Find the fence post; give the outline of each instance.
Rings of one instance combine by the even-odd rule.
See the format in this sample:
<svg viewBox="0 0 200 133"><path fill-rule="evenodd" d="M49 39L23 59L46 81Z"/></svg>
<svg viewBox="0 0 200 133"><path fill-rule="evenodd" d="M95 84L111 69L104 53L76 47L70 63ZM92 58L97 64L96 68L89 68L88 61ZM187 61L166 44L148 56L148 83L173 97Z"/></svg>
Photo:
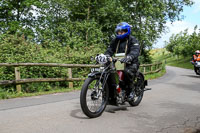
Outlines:
<svg viewBox="0 0 200 133"><path fill-rule="evenodd" d="M144 65L144 74L146 71L146 67Z"/></svg>
<svg viewBox="0 0 200 133"><path fill-rule="evenodd" d="M155 72L157 69L157 62L155 65Z"/></svg>
<svg viewBox="0 0 200 133"><path fill-rule="evenodd" d="M162 70L163 63L161 61L160 68Z"/></svg>
<svg viewBox="0 0 200 133"><path fill-rule="evenodd" d="M71 78L72 78L72 69L70 68L68 68L68 77ZM69 88L73 88L73 82L69 82Z"/></svg>
<svg viewBox="0 0 200 133"><path fill-rule="evenodd" d="M20 80L20 71L19 67L15 67L15 78L16 80ZM19 84L16 85L17 92L21 92L21 85Z"/></svg>

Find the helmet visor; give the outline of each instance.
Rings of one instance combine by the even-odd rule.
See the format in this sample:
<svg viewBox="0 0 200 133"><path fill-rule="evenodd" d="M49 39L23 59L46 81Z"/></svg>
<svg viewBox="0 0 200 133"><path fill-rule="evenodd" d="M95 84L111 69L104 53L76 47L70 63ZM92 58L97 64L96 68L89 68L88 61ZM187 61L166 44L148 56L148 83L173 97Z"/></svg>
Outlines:
<svg viewBox="0 0 200 133"><path fill-rule="evenodd" d="M123 32L125 33L129 31L126 29L122 29L121 27L117 27L115 30L115 32L118 36L118 34Z"/></svg>

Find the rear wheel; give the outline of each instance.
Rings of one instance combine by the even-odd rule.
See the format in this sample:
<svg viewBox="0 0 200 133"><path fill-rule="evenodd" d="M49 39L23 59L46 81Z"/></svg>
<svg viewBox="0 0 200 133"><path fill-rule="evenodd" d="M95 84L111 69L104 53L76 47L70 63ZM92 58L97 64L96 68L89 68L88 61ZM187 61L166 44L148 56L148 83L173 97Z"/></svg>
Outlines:
<svg viewBox="0 0 200 133"><path fill-rule="evenodd" d="M130 101L129 102L130 105L133 106L138 106L142 100L144 92L144 77L142 73L141 73L136 77L136 82L135 80L136 85L135 88L132 93L134 94L134 98Z"/></svg>
<svg viewBox="0 0 200 133"><path fill-rule="evenodd" d="M82 110L86 116L90 117L91 118L99 117L103 112L107 104L108 98L108 94L109 92L107 84L106 83L104 89L102 83L99 79L91 78L87 78L89 79L86 79L84 84L83 84L80 96L80 102Z"/></svg>

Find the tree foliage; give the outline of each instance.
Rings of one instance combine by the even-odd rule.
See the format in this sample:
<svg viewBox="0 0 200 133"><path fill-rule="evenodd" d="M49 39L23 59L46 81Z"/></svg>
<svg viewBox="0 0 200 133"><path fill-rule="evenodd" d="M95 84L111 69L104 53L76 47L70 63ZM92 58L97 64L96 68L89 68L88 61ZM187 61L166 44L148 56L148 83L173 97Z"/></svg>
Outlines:
<svg viewBox="0 0 200 133"><path fill-rule="evenodd" d="M191 56L193 55L195 51L200 49L200 33L197 31L198 27L196 26L195 25L194 30L192 34L188 34L188 29L187 29L183 32L181 32L175 35L172 35L169 40L169 42L166 42L166 49L170 52L174 54L179 56L180 55L185 56L183 57ZM199 30L200 32L200 29Z"/></svg>
<svg viewBox="0 0 200 133"><path fill-rule="evenodd" d="M109 40L114 33L114 29L117 24L122 21L125 21L129 23L133 26L132 34L136 36L140 42L143 49L147 48L151 48L152 45L165 29L164 25L167 20L174 21L181 18L180 13L183 9L184 4L185 5L189 6L193 4L191 0L121 0L120 1L114 0L71 0L67 1L63 0L2 0L0 3L1 6L0 11L1 29L1 33L4 33L8 31L13 34L16 32L21 32L27 36L33 36L34 40L39 42L46 40L57 40L61 43L66 43L70 37L75 36L82 37L80 38L86 42L81 45L91 45L90 40L90 35L94 39L97 32L89 33L92 30L97 29L105 36L100 36L104 43L107 43L111 40ZM80 35L76 33L74 35L73 33L77 26L76 23L80 29L80 25L83 30L79 31ZM64 30L68 33L63 35ZM94 24L94 27L90 27Z"/></svg>

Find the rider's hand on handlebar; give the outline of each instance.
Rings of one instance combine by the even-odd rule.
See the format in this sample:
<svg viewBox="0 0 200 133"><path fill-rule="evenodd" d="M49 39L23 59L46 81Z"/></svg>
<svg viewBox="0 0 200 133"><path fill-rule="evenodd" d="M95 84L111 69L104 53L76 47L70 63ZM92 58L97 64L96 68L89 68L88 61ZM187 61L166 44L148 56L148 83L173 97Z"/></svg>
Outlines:
<svg viewBox="0 0 200 133"><path fill-rule="evenodd" d="M108 58L106 59L111 62L112 61L112 57L109 55L104 55Z"/></svg>
<svg viewBox="0 0 200 133"><path fill-rule="evenodd" d="M95 58L95 59L98 63L103 64L107 63L108 61L112 61L112 58L108 55L100 54L101 55L97 55Z"/></svg>
<svg viewBox="0 0 200 133"><path fill-rule="evenodd" d="M130 63L132 61L132 57L131 56L127 56L127 57L121 59L120 62L125 63Z"/></svg>

